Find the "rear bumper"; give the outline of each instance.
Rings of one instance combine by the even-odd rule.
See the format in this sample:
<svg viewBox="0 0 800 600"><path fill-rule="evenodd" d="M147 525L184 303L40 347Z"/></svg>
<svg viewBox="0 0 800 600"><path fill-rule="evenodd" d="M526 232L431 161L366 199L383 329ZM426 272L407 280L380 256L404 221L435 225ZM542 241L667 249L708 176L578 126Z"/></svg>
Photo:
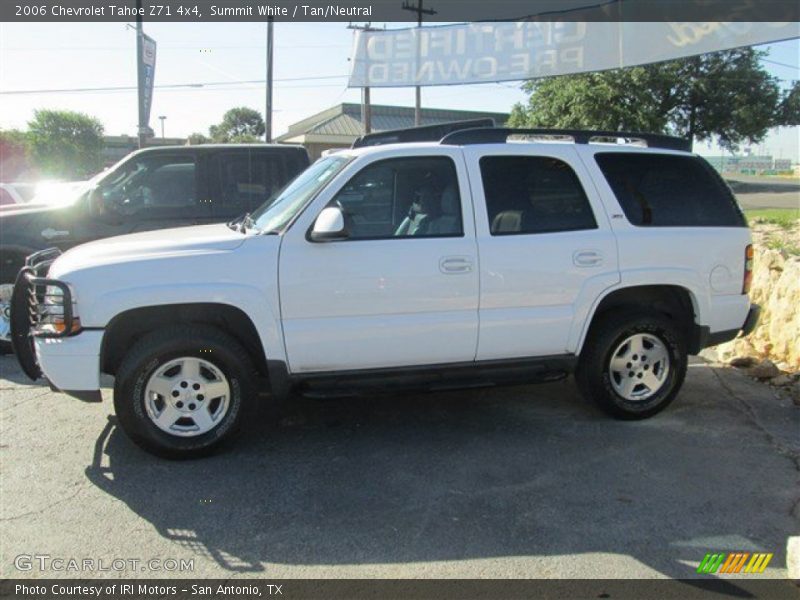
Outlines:
<svg viewBox="0 0 800 600"><path fill-rule="evenodd" d="M745 336L753 332L757 325L760 317L761 309L759 305L755 304L751 304L744 322L740 328L721 331L711 333L708 327L700 327L691 353L695 354L704 348L718 345L727 342L736 338L740 332Z"/></svg>

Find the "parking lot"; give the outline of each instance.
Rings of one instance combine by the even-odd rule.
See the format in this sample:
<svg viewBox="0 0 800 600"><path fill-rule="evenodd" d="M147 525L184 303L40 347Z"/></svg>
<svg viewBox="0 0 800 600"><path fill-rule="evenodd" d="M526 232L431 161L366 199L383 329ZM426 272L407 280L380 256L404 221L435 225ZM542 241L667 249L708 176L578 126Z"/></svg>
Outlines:
<svg viewBox="0 0 800 600"><path fill-rule="evenodd" d="M612 422L580 398L570 380L553 384L420 395L391 395L331 401L301 400L277 425L255 424L237 444L219 456L192 462L165 462L139 451L117 428L106 389L103 405L88 405L26 381L11 357L2 357L0 440L2 507L0 532L2 577L82 576L309 577L607 577L691 577L706 552L744 550L776 553L764 576L786 577L786 537L799 534L800 408L735 371L693 362L683 391L671 408L649 421ZM104 560L194 560L192 572L108 571L100 573L18 571L13 564L18 555Z"/></svg>

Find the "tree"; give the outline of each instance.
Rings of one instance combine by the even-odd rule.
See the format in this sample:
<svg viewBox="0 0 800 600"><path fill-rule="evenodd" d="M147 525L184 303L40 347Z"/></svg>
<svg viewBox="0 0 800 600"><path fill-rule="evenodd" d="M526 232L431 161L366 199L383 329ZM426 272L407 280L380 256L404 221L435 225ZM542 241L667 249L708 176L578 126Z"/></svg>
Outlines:
<svg viewBox="0 0 800 600"><path fill-rule="evenodd" d="M9 181L14 181L30 171L29 150L28 138L26 133L18 130L13 129L11 130L0 130L0 181L4 182Z"/></svg>
<svg viewBox="0 0 800 600"><path fill-rule="evenodd" d="M203 134L198 132L190 134L187 140L187 145L199 145L206 144L210 142L209 138Z"/></svg>
<svg viewBox="0 0 800 600"><path fill-rule="evenodd" d="M667 133L702 142L716 136L722 146L733 152L742 142L757 143L763 139L770 127L786 124L788 109L784 110L778 81L760 65L759 60L765 53L751 48L744 48L662 63L596 73L569 75L526 82L522 88L531 95L526 105L517 104L513 109L509 123L513 126L626 130Z"/></svg>
<svg viewBox="0 0 800 600"><path fill-rule="evenodd" d="M209 132L213 142L255 142L265 134L265 124L260 112L246 107L237 107L226 112L221 123L210 127Z"/></svg>
<svg viewBox="0 0 800 600"><path fill-rule="evenodd" d="M104 128L98 120L85 114L71 111L36 110L33 119L28 124L28 136L31 158L44 175L72 179L80 179L90 177L103 167L102 151L104 146L103 134Z"/></svg>
<svg viewBox="0 0 800 600"><path fill-rule="evenodd" d="M781 112L780 125L793 126L800 125L800 81L795 81L791 89L787 90L781 103L780 112Z"/></svg>

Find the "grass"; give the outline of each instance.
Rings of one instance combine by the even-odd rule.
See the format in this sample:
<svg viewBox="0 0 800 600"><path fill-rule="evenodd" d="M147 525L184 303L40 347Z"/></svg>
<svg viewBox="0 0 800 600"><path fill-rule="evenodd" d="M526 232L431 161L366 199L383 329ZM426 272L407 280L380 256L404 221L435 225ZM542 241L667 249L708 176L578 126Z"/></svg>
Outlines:
<svg viewBox="0 0 800 600"><path fill-rule="evenodd" d="M787 242L778 238L770 238L766 244L768 248L781 251L790 256L800 256L800 247L789 242Z"/></svg>
<svg viewBox="0 0 800 600"><path fill-rule="evenodd" d="M798 219L800 219L800 208L795 209L791 208L771 208L767 209L748 209L744 211L749 223L767 223L777 225L785 229L789 229L793 227Z"/></svg>

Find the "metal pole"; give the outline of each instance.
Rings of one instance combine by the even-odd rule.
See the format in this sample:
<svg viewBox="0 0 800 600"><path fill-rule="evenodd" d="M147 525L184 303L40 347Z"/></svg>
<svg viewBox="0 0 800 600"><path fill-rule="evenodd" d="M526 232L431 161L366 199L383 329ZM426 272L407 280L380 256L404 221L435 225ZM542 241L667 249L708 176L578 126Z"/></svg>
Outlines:
<svg viewBox="0 0 800 600"><path fill-rule="evenodd" d="M418 4L411 4L406 1L403 4L401 9L417 13L418 28L422 28L423 14L432 15L436 14L436 11L432 9L425 9L423 6L423 0L418 0ZM421 126L421 88L418 84L415 88L415 126ZM419 61L420 49L420 35L417 35L417 61Z"/></svg>
<svg viewBox="0 0 800 600"><path fill-rule="evenodd" d="M162 141L165 137L165 128L164 130L166 116L159 116L159 118L161 122L161 135Z"/></svg>
<svg viewBox="0 0 800 600"><path fill-rule="evenodd" d="M144 92L145 80L144 66L141 59L143 52L143 25L141 13L142 5L142 0L136 0L137 15L136 20L136 54L137 76L138 102L138 147L143 148L146 144L146 138L144 118L145 108Z"/></svg>
<svg viewBox="0 0 800 600"><path fill-rule="evenodd" d="M365 87L363 93L363 116L364 130L365 134L371 133L371 112L370 91L370 87Z"/></svg>
<svg viewBox="0 0 800 600"><path fill-rule="evenodd" d="M421 126L421 88L418 84L415 88L415 126ZM418 29L422 27L423 4L423 0L419 0L418 11ZM417 64L419 64L420 42L419 34L417 40Z"/></svg>
<svg viewBox="0 0 800 600"><path fill-rule="evenodd" d="M265 122L265 141L272 144L272 123L273 101L273 18L269 17L267 25L267 80L266 99Z"/></svg>

